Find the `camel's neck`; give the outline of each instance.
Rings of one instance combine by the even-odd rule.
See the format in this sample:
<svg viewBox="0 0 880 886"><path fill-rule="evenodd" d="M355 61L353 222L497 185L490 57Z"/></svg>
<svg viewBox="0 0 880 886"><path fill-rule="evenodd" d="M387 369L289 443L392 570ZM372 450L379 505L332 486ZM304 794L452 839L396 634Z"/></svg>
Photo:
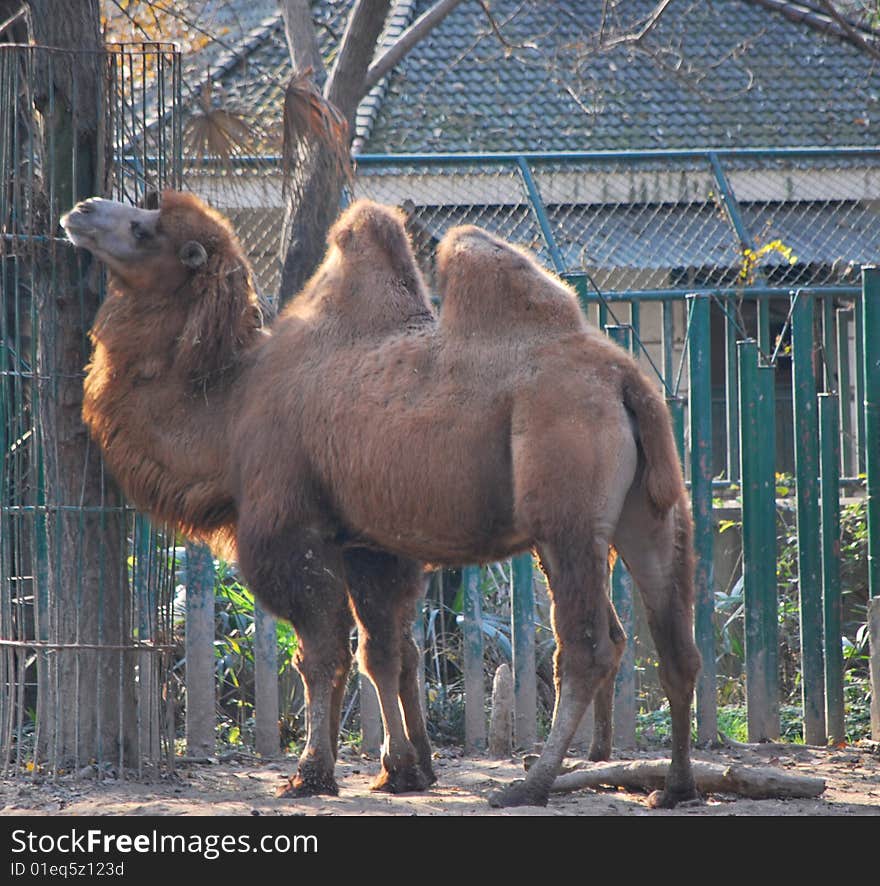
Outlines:
<svg viewBox="0 0 880 886"><path fill-rule="evenodd" d="M236 517L231 489L228 450L228 420L238 389L236 365L227 370L221 379L196 389L176 364L177 337L168 330L180 328L183 318L161 315L127 297L111 296L102 308L92 331L94 349L85 384L83 417L103 451L109 467L126 494L138 508L189 533L211 539L227 534Z"/></svg>

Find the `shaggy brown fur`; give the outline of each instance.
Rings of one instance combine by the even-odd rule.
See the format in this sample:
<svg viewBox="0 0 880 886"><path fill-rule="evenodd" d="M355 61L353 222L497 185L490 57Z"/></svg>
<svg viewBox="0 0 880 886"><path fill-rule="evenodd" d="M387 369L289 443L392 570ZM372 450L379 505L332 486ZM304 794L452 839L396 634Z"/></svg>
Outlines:
<svg viewBox="0 0 880 886"><path fill-rule="evenodd" d="M408 238L404 229L405 215L400 211L361 199L351 205L333 226L328 235L328 251L321 266L292 304L290 314L307 320L317 312L321 313L323 328L336 334L359 337L399 332L434 320L434 314Z"/></svg>
<svg viewBox="0 0 880 886"><path fill-rule="evenodd" d="M168 470L169 480L187 490L195 478L227 506L242 569L256 595L312 638L341 636L337 590L344 579L364 636L360 661L379 691L387 735L379 786L395 790L423 787L431 779L429 749L418 709L414 652L407 638L421 562L456 564L492 561L534 547L550 580L556 638L557 705L550 737L525 782L511 786L494 800L504 804L545 803L559 764L586 707L595 696L607 696L625 640L606 595L608 546L614 543L640 587L661 659L661 676L672 706L674 757L663 803L694 796L688 749L690 699L700 660L692 639L693 583L689 510L665 406L629 356L587 327L566 290L521 252L501 247L489 263L482 245L471 255L472 234L451 233L440 250L446 305L440 325L420 313L420 287L397 282L418 278L410 253L387 249L378 214L360 207L336 228L326 264L275 324L271 336L259 334L238 346L236 366L210 372L198 397L192 392L192 374L175 364L177 341L190 309L213 293L165 290L171 271L153 280L146 312L117 331L120 353L104 359L163 368L145 381L133 373L111 377L136 402L120 416L120 390L107 416L95 399L89 421L99 434L106 423ZM333 654L300 663L321 723L331 719L343 660L325 638ZM328 752L312 745L322 779L327 777ZM246 314L252 296L245 285L239 291L240 310ZM508 322L501 315L507 299L516 300ZM168 243L168 257L181 255L180 242ZM519 321L532 310L542 319L533 324ZM355 316L367 329L355 335ZM374 302L377 317L361 309Z"/></svg>
<svg viewBox="0 0 880 886"><path fill-rule="evenodd" d="M117 219L120 210L108 201L86 201L64 219L70 237L105 259L111 271L109 293L92 329L93 352L86 379L83 417L129 498L144 511L194 537L206 540L219 554L234 556L242 478L230 446L247 393L242 382L269 338L263 330L246 259L227 221L191 195L168 192L163 197L161 213L131 211ZM305 682L309 735L297 774L285 791L291 795L337 791L333 773L341 705L351 659L349 637L352 621L341 548L304 525L302 551L293 551L294 538L281 537L279 550L262 549L259 564L244 550L243 567L255 593L272 612L291 621L299 636L297 664ZM395 213L358 203L336 223L336 239L320 276L336 279L354 316L372 276L375 291L386 293L382 321L387 328L434 320ZM371 620L388 617L369 599L354 607L362 626L361 656L366 662L373 634L398 650L399 693L408 733L418 759L384 772L379 786L393 790L422 789L435 779L416 686L416 653L407 636L385 641L386 625L371 626ZM371 571L378 560L395 586L395 626L412 620L415 600L424 589L420 565L368 552L345 554L365 575L349 585L362 596L378 597ZM309 298L324 294L325 334L342 339L353 335L352 320L332 298L341 294L322 285ZM290 416L272 416L272 394L263 390L256 396L267 417L282 431ZM273 453L257 446L258 457L276 461L288 446L285 441ZM378 335L380 327L363 303L360 314ZM243 451L251 448L250 429L244 428ZM109 216L104 230L94 222L103 211ZM110 240L115 228L123 231L121 244Z"/></svg>

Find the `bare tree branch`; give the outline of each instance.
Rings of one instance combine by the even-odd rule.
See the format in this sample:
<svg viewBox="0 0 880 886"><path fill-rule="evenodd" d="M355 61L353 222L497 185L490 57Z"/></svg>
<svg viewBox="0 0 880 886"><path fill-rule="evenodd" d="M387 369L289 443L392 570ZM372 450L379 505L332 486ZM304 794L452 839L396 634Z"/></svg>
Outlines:
<svg viewBox="0 0 880 886"><path fill-rule="evenodd" d="M601 47L606 50L620 45L635 44L642 42L658 24L665 11L668 9L673 0L660 0L644 22L640 30L624 34L618 37L602 42Z"/></svg>
<svg viewBox="0 0 880 886"><path fill-rule="evenodd" d="M436 4L427 10L414 22L407 28L387 51L369 67L365 80L365 91L369 91L374 86L422 39L462 2L462 0L439 0Z"/></svg>
<svg viewBox="0 0 880 886"><path fill-rule="evenodd" d="M486 0L478 0L488 20L493 33L497 40L509 51L520 49L537 49L536 43L526 43L516 44L512 42L503 34L502 28L496 21Z"/></svg>
<svg viewBox="0 0 880 886"><path fill-rule="evenodd" d="M828 14L840 27L844 33L846 39L855 46L870 55L874 58L880 60L880 50L874 45L867 41L863 35L854 27L850 23L834 6L829 0L819 0L820 5Z"/></svg>
<svg viewBox="0 0 880 886"><path fill-rule="evenodd" d="M323 84L326 74L318 43L311 7L308 0L278 0L285 26L285 32L294 72L301 72L311 68L317 83Z"/></svg>
<svg viewBox="0 0 880 886"><path fill-rule="evenodd" d="M365 78L391 5L391 0L357 0L349 16L345 32L324 90L325 97L338 108L349 123L350 131L354 133L354 119L358 103L366 93Z"/></svg>
<svg viewBox="0 0 880 886"><path fill-rule="evenodd" d="M823 15L812 7L783 0L752 0L769 10L779 13L790 20L804 25L820 33L830 34L846 41L875 59L880 59L880 50L868 39L867 32L852 25L829 0L816 0L827 14Z"/></svg>
<svg viewBox="0 0 880 886"><path fill-rule="evenodd" d="M24 19L26 15L26 9L23 7L16 12L0 24L0 34L2 34L17 22Z"/></svg>

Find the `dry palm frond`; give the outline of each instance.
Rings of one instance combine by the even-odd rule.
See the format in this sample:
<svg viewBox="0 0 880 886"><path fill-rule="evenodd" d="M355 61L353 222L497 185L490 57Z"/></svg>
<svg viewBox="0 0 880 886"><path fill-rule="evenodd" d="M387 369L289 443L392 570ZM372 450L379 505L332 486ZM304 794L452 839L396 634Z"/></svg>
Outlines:
<svg viewBox="0 0 880 886"><path fill-rule="evenodd" d="M198 109L190 115L185 126L184 139L187 156L197 158L210 158L217 161L223 173L230 174L234 173L234 158L253 152L255 127L245 114L214 101L211 82L204 83L198 99Z"/></svg>
<svg viewBox="0 0 880 886"><path fill-rule="evenodd" d="M303 71L294 73L286 89L284 104L284 121L283 158L285 171L293 170L299 156L299 146L308 137L316 140L319 146L329 152L331 158L347 181L351 182L353 176L349 152L349 126L341 112L321 94L312 77L312 69L308 68Z"/></svg>

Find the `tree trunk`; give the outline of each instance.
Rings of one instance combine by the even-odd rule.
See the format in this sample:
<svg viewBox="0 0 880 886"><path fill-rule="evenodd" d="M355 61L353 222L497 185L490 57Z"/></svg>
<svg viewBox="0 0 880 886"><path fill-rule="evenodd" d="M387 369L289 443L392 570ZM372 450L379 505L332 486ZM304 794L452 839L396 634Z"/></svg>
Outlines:
<svg viewBox="0 0 880 886"><path fill-rule="evenodd" d="M278 304L283 305L298 292L320 263L324 254L326 233L338 214L346 177L337 160L311 132L303 132L296 147L284 153L296 158L295 167L286 171L283 194L285 213L281 244L282 272ZM349 139L353 136L355 112L365 90L366 75L392 0L358 0L352 11L332 70L322 92L349 123ZM282 0L293 70L299 73L312 66L316 82L323 82L324 71L314 51L315 42L306 38L301 32L308 7L306 0Z"/></svg>
<svg viewBox="0 0 880 886"><path fill-rule="evenodd" d="M345 178L336 161L325 152L313 137L301 140L296 152L297 166L284 178L283 197L285 212L282 234L281 253L283 257L282 272L277 304L280 308L297 294L323 259L326 246L326 233L339 213Z"/></svg>
<svg viewBox="0 0 880 886"><path fill-rule="evenodd" d="M81 419L83 370L89 354L87 335L99 303L98 274L90 259L51 239L36 257L39 419L45 487L47 561L42 632L56 648L41 656L39 672L38 753L54 767L82 766L94 761L121 764L132 762L137 745L134 654L122 648L131 642L131 602L126 561L126 529L121 493L103 470L97 447L91 442ZM60 215L80 199L104 192L104 91L98 0L70 0L61 16L53 0L29 0L34 43L72 51L36 50L34 102L39 119L41 166L38 231L56 237Z"/></svg>

